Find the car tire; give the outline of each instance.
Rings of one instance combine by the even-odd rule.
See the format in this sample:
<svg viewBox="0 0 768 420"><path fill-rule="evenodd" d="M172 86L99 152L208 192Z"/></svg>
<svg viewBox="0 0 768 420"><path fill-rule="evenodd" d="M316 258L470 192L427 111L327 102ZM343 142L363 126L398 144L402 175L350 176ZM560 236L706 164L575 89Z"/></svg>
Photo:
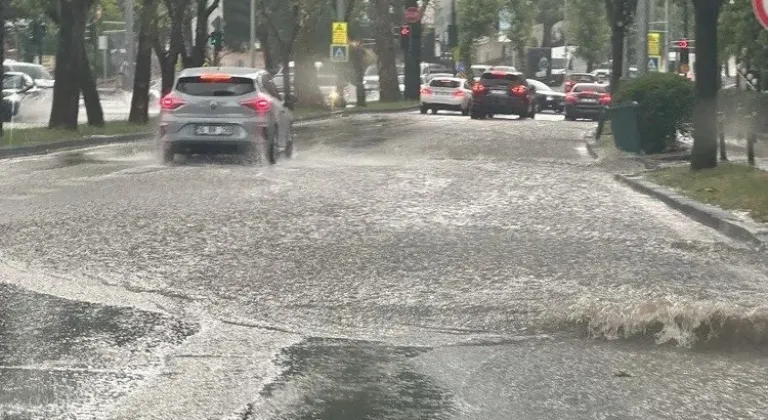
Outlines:
<svg viewBox="0 0 768 420"><path fill-rule="evenodd" d="M565 116L565 120L568 121L576 121L576 118L572 116L566 115Z"/></svg>
<svg viewBox="0 0 768 420"><path fill-rule="evenodd" d="M428 108L423 105L420 108L420 113L423 114L427 114Z"/></svg>
<svg viewBox="0 0 768 420"><path fill-rule="evenodd" d="M267 140L265 147L266 153L266 159L268 164L273 165L277 163L279 152L278 134L277 127L275 127L273 136Z"/></svg>
<svg viewBox="0 0 768 420"><path fill-rule="evenodd" d="M431 112L432 114L436 114L438 113L438 109L436 108L431 108Z"/></svg>
<svg viewBox="0 0 768 420"><path fill-rule="evenodd" d="M490 119L492 119L494 116L494 114L489 114L491 113L487 114L486 113L486 117Z"/></svg>
<svg viewBox="0 0 768 420"><path fill-rule="evenodd" d="M469 108L461 108L460 111L463 116L465 116L469 115Z"/></svg>

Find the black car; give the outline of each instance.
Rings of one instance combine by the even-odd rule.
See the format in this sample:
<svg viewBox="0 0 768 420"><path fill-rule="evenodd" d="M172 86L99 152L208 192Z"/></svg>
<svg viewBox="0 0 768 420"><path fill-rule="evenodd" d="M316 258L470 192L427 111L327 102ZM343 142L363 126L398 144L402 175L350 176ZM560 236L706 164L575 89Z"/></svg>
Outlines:
<svg viewBox="0 0 768 420"><path fill-rule="evenodd" d="M573 121L579 118L597 120L600 114L604 108L611 105L611 98L610 93L606 85L591 83L580 83L573 86L572 90L566 95L565 115L565 119L569 121Z"/></svg>
<svg viewBox="0 0 768 420"><path fill-rule="evenodd" d="M476 119L491 117L495 114L508 115L516 114L521 118L534 118L536 111L536 103L535 88L529 85L524 74L518 72L498 71L490 71L482 74L480 78L472 87L472 103L470 113L471 118Z"/></svg>
<svg viewBox="0 0 768 420"><path fill-rule="evenodd" d="M530 86L535 87L535 91L538 110L551 110L560 113L564 111L565 94L554 90L549 86L539 81L531 79L526 80Z"/></svg>
<svg viewBox="0 0 768 420"><path fill-rule="evenodd" d="M37 87L33 79L27 74L20 72L8 72L3 74L2 85L2 91L3 95L2 102L2 106L0 106L0 116L4 122L11 121L14 116L18 115L20 109L24 102L31 98L39 98L41 93L41 89Z"/></svg>

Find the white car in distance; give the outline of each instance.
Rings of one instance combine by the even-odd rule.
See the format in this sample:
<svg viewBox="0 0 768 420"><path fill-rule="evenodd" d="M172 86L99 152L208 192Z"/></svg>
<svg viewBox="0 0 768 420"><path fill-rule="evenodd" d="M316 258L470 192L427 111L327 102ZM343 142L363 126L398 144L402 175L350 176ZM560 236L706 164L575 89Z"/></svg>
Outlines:
<svg viewBox="0 0 768 420"><path fill-rule="evenodd" d="M434 115L439 110L444 110L459 111L465 116L469 114L472 96L472 92L470 84L464 79L453 77L437 77L432 79L422 87L420 94L420 112L425 115L429 109Z"/></svg>

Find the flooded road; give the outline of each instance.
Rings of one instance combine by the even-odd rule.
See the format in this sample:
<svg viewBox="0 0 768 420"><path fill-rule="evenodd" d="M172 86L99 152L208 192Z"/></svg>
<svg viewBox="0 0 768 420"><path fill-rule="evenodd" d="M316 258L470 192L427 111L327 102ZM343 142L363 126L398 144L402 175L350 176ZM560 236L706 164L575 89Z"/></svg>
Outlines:
<svg viewBox="0 0 768 420"><path fill-rule="evenodd" d="M3 356L5 370L96 360L99 368L130 376L108 396L88 383L72 380L63 388L36 388L31 383L0 377L0 389L13 385L16 397L0 401L0 410L14 418L51 418L53 412L82 418L411 419L594 419L764 418L768 410L765 355L768 287L768 260L764 252L731 240L614 181L609 169L587 157L582 138L594 124L562 121L561 116L539 115L535 121L506 119L474 120L453 115L361 115L299 125L297 157L269 168L244 166L225 158L193 158L173 167L161 166L150 142L0 161L1 260L0 271L9 312L0 339L17 344ZM65 308L91 304L132 340L112 340L87 310L71 311L79 336L44 317L19 318L18 313L45 313L36 306L13 306L19 300ZM68 340L95 344L62 357L53 351ZM30 347L52 356L23 358ZM141 362L127 363L125 353L142 353Z"/></svg>

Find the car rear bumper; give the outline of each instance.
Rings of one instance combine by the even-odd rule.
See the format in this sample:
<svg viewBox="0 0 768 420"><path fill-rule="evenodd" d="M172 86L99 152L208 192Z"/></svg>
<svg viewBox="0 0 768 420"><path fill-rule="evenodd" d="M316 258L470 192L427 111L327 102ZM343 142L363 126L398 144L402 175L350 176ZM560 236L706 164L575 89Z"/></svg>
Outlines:
<svg viewBox="0 0 768 420"><path fill-rule="evenodd" d="M499 114L503 115L510 114L523 114L528 112L529 108L529 102L518 98L510 97L491 98L487 97L475 97L472 106L473 111L480 113Z"/></svg>
<svg viewBox="0 0 768 420"><path fill-rule="evenodd" d="M569 117L580 118L597 118L605 107L606 106L600 105L571 105L565 105L565 115Z"/></svg>
<svg viewBox="0 0 768 420"><path fill-rule="evenodd" d="M464 98L460 97L454 97L450 96L442 97L433 97L421 97L421 105L425 107L441 109L455 109L460 108L464 106Z"/></svg>
<svg viewBox="0 0 768 420"><path fill-rule="evenodd" d="M539 109L544 110L562 110L564 106L563 100L555 98L549 100L545 98L540 98L538 101Z"/></svg>

